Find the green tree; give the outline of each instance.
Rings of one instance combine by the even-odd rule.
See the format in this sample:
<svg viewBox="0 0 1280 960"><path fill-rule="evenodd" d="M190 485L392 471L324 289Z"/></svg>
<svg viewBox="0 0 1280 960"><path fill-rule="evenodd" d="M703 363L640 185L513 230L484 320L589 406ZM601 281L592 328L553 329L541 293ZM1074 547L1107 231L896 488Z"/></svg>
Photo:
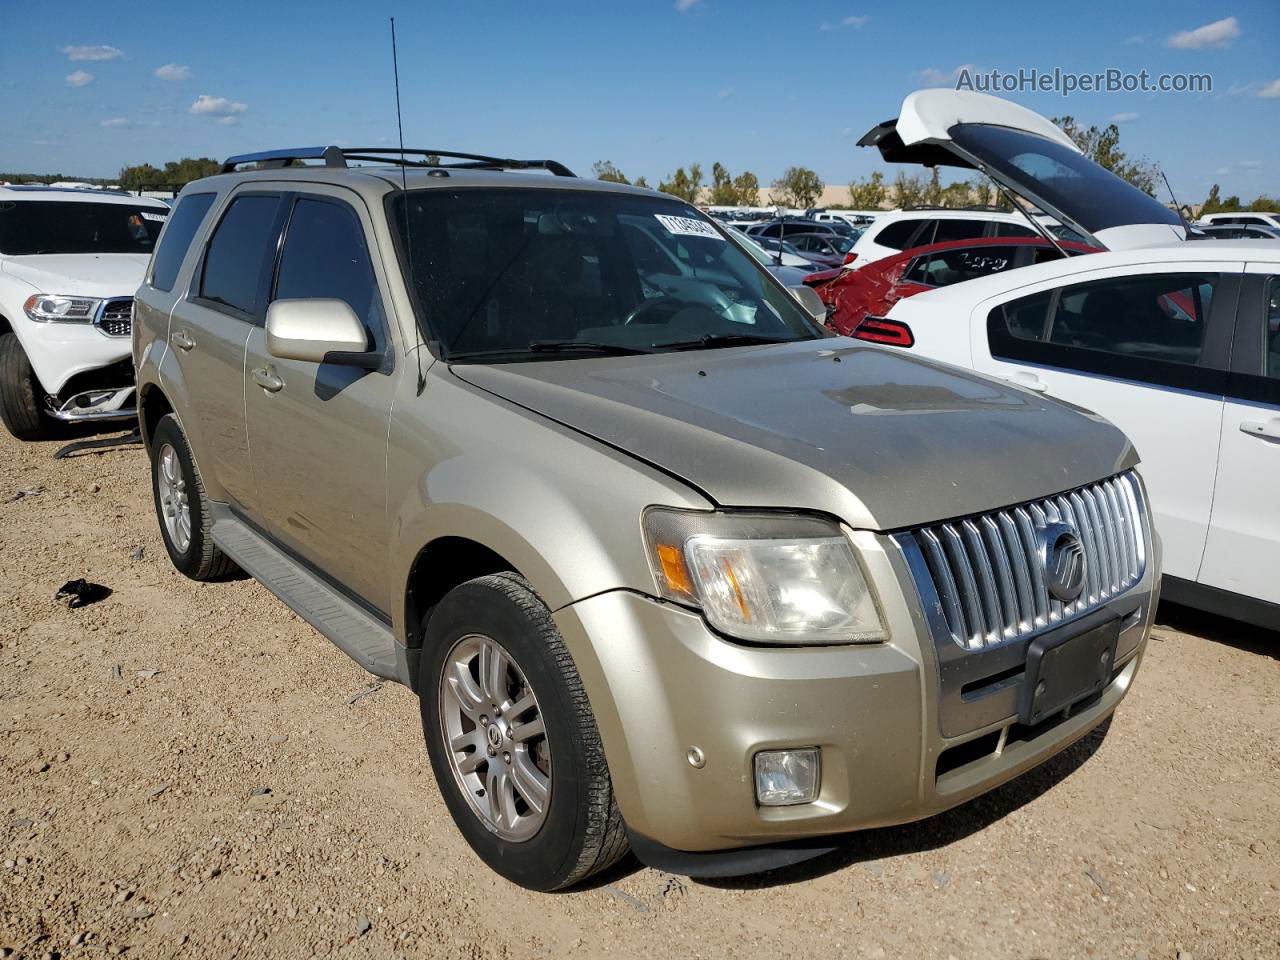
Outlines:
<svg viewBox="0 0 1280 960"><path fill-rule="evenodd" d="M922 198L924 204L931 206L940 206L943 202L943 189L940 180L940 171L935 165L931 170L930 177L926 186L925 186Z"/></svg>
<svg viewBox="0 0 1280 960"><path fill-rule="evenodd" d="M778 192L774 200L788 206L800 208L808 208L813 206L821 195L825 186L817 173L807 168L794 166L786 169L780 178L772 183L772 189Z"/></svg>
<svg viewBox="0 0 1280 960"><path fill-rule="evenodd" d="M635 179L632 185L639 187L648 189L649 185L646 178L642 175Z"/></svg>
<svg viewBox="0 0 1280 960"><path fill-rule="evenodd" d="M166 163L160 177L159 183L166 186L171 185L182 186L191 181L216 174L221 168L221 162L211 158L183 158L177 161L171 161Z"/></svg>
<svg viewBox="0 0 1280 960"><path fill-rule="evenodd" d="M1237 195L1232 195L1225 198L1221 198L1219 185L1214 183L1206 200L1203 204L1200 212L1201 216L1212 213L1229 212L1238 212L1244 209Z"/></svg>
<svg viewBox="0 0 1280 960"><path fill-rule="evenodd" d="M709 203L713 205L724 206L733 206L738 204L738 194L732 177L728 170L718 162L714 162L712 169L712 178Z"/></svg>
<svg viewBox="0 0 1280 960"><path fill-rule="evenodd" d="M1145 159L1132 159L1119 149L1120 133L1119 127L1113 123L1102 129L1095 125L1087 128L1081 127L1071 115L1051 120L1080 148L1084 155L1150 195L1154 196L1159 173L1157 168Z"/></svg>
<svg viewBox="0 0 1280 960"><path fill-rule="evenodd" d="M735 204L741 206L757 206L759 202L760 185L757 177L753 172L745 171L734 178L733 186L736 197Z"/></svg>
<svg viewBox="0 0 1280 960"><path fill-rule="evenodd" d="M907 175L904 171L899 171L896 176L891 191L891 201L895 209L901 209L920 204L923 197L925 186L919 175Z"/></svg>
<svg viewBox="0 0 1280 960"><path fill-rule="evenodd" d="M682 167L678 168L669 180L661 182L658 187L659 191L672 195L691 203L696 203L702 184L703 175L700 164L694 163L689 166L688 172Z"/></svg>
<svg viewBox="0 0 1280 960"><path fill-rule="evenodd" d="M117 178L119 185L126 190L134 191L156 186L166 182L164 172L149 164L123 167Z"/></svg>
<svg viewBox="0 0 1280 960"><path fill-rule="evenodd" d="M1263 194L1248 205L1247 209L1251 211L1264 212L1280 212L1280 200L1265 194Z"/></svg>
<svg viewBox="0 0 1280 960"><path fill-rule="evenodd" d="M592 169L594 178L603 181L627 184L631 182L611 161L606 160L594 163Z"/></svg>
<svg viewBox="0 0 1280 960"><path fill-rule="evenodd" d="M885 185L883 172L873 171L866 180L851 182L849 186L850 204L853 209L870 210L881 209L888 196L888 190Z"/></svg>

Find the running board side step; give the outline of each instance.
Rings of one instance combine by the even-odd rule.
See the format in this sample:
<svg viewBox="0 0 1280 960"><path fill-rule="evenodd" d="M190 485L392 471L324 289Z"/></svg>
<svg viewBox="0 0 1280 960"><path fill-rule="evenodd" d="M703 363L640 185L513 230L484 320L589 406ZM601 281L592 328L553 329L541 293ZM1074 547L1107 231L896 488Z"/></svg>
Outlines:
<svg viewBox="0 0 1280 960"><path fill-rule="evenodd" d="M396 640L390 627L344 596L321 578L276 546L224 506L213 504L213 542L243 569L366 670L379 677L398 682L404 681L397 667Z"/></svg>

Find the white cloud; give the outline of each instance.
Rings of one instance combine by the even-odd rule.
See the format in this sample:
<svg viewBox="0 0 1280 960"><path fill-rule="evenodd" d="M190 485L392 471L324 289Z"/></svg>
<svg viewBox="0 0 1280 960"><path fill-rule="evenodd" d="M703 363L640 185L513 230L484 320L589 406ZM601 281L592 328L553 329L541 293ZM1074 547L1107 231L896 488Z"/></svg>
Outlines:
<svg viewBox="0 0 1280 960"><path fill-rule="evenodd" d="M201 94L189 109L189 113L219 116L226 116L245 112L248 108L247 104L230 100L224 97L217 97Z"/></svg>
<svg viewBox="0 0 1280 960"><path fill-rule="evenodd" d="M720 90L718 94L720 99L726 99L733 96L735 92L735 89L731 87L725 87Z"/></svg>
<svg viewBox="0 0 1280 960"><path fill-rule="evenodd" d="M61 141L53 139L36 139L31 141L33 145L37 146L52 147L57 147L62 145Z"/></svg>
<svg viewBox="0 0 1280 960"><path fill-rule="evenodd" d="M677 11L683 14L699 4L702 0L675 0L674 6Z"/></svg>
<svg viewBox="0 0 1280 960"><path fill-rule="evenodd" d="M100 122L100 126L106 128L124 128L132 126L132 122L128 119L123 117L114 117Z"/></svg>
<svg viewBox="0 0 1280 960"><path fill-rule="evenodd" d="M65 84L69 87L77 88L85 86L91 83L94 79L93 74L83 71L76 71L65 76Z"/></svg>
<svg viewBox="0 0 1280 960"><path fill-rule="evenodd" d="M218 123L225 126L235 125L239 122L238 117L231 115L222 116L217 119Z"/></svg>
<svg viewBox="0 0 1280 960"><path fill-rule="evenodd" d="M1280 98L1280 78L1268 84L1258 91L1257 96L1267 98Z"/></svg>
<svg viewBox="0 0 1280 960"><path fill-rule="evenodd" d="M170 63L161 66L154 71L154 75L158 78L173 81L182 81L191 78L191 71L189 66Z"/></svg>
<svg viewBox="0 0 1280 960"><path fill-rule="evenodd" d="M1254 169L1260 167L1261 165L1260 161L1254 160L1242 160L1238 162L1240 166L1247 169Z"/></svg>
<svg viewBox="0 0 1280 960"><path fill-rule="evenodd" d="M954 83L961 73L966 70L973 74L977 69L974 64L962 64L947 72L930 67L920 71L919 76L923 81L934 86L947 85Z"/></svg>
<svg viewBox="0 0 1280 960"><path fill-rule="evenodd" d="M1134 46L1135 45L1142 45L1146 43L1147 37L1146 35L1135 35L1128 38L1124 41L1124 45Z"/></svg>
<svg viewBox="0 0 1280 960"><path fill-rule="evenodd" d="M820 31L831 31L836 29L849 27L860 28L870 21L871 17L866 15L860 16L847 16L841 19L837 24L823 23L819 28Z"/></svg>
<svg viewBox="0 0 1280 960"><path fill-rule="evenodd" d="M1221 176L1229 174L1231 171L1229 167L1222 167L1215 170L1215 176Z"/></svg>
<svg viewBox="0 0 1280 960"><path fill-rule="evenodd" d="M1131 122L1139 118L1139 114L1135 112L1120 112L1110 117L1108 122L1118 124Z"/></svg>
<svg viewBox="0 0 1280 960"><path fill-rule="evenodd" d="M1207 47L1215 47L1219 48L1229 46L1231 41L1240 36L1239 22L1235 17L1228 17L1194 29L1173 34L1166 41L1169 47L1180 49L1199 49Z"/></svg>
<svg viewBox="0 0 1280 960"><path fill-rule="evenodd" d="M60 52L67 56L71 61L107 61L125 57L123 51L109 45L69 45L61 48Z"/></svg>

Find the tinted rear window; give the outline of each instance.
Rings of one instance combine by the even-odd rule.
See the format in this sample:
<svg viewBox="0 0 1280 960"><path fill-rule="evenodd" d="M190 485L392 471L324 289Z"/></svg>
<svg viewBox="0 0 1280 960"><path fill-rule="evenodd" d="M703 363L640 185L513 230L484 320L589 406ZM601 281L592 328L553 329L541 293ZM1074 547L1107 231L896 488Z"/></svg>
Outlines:
<svg viewBox="0 0 1280 960"><path fill-rule="evenodd" d="M274 229L279 201L276 195L243 195L234 200L216 229L207 252L200 293L203 298L234 308L251 315L256 315L259 307L268 247L275 236Z"/></svg>
<svg viewBox="0 0 1280 960"><path fill-rule="evenodd" d="M949 131L955 143L1015 183L1022 184L1040 200L1060 210L1091 232L1128 224L1167 224L1180 227L1181 219L1153 197L1066 146L1023 131L982 124L956 124Z"/></svg>
<svg viewBox="0 0 1280 960"><path fill-rule="evenodd" d="M888 224L871 239L877 244L898 250L905 250L921 221L917 219L903 220Z"/></svg>
<svg viewBox="0 0 1280 960"><path fill-rule="evenodd" d="M167 232L155 253L151 284L157 290L168 291L172 289L185 256L194 236L213 202L215 193L198 193L184 197L170 216Z"/></svg>
<svg viewBox="0 0 1280 960"><path fill-rule="evenodd" d="M42 254L123 253L150 254L168 215L167 208L131 204L66 201L0 200L0 253L13 256Z"/></svg>

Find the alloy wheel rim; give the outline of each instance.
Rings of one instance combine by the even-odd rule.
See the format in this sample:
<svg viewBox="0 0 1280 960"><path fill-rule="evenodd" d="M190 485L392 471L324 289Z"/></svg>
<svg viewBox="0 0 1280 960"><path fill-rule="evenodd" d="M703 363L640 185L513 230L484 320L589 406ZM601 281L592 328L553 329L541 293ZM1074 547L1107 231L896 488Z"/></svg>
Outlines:
<svg viewBox="0 0 1280 960"><path fill-rule="evenodd" d="M461 638L447 654L441 674L438 702L445 749L454 778L470 807L485 828L508 842L525 842L537 834L546 819L552 788L551 756L539 703L521 668L502 645L490 637L474 634Z"/></svg>
<svg viewBox="0 0 1280 960"><path fill-rule="evenodd" d="M167 536L178 553L185 553L190 548L192 524L186 482L176 450L170 443L163 443L158 454L157 483L161 512Z"/></svg>

